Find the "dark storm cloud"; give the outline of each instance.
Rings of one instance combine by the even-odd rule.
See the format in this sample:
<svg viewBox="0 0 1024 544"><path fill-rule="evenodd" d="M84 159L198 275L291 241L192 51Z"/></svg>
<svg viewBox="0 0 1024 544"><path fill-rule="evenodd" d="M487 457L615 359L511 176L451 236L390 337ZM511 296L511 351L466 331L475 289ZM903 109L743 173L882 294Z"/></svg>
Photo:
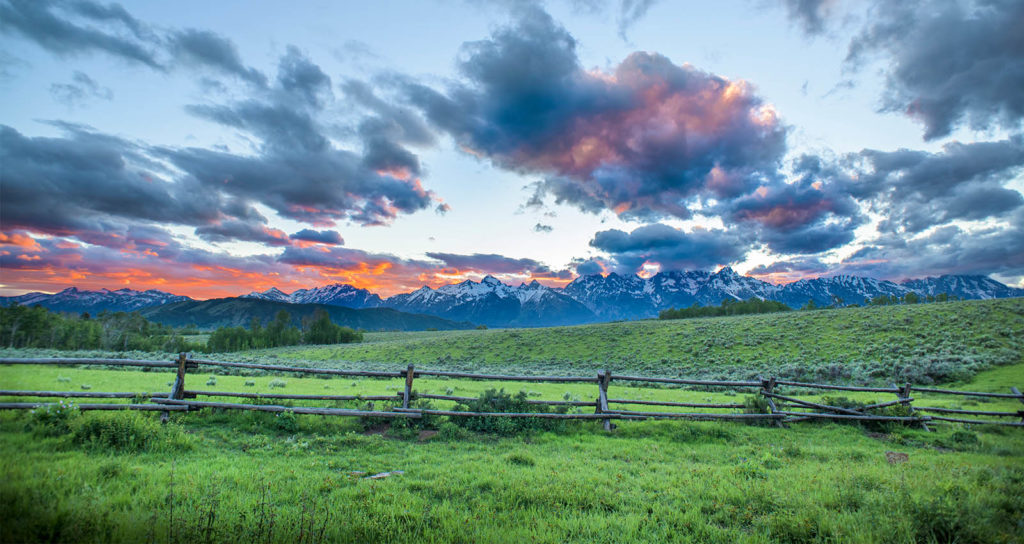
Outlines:
<svg viewBox="0 0 1024 544"><path fill-rule="evenodd" d="M659 263L663 269L679 270L706 269L719 265L726 265L743 260L750 245L734 233L717 230L697 230L687 233L664 224L653 224L640 227L629 233L615 229L597 232L590 242L591 246L608 254L617 273L635 273L646 263Z"/></svg>
<svg viewBox="0 0 1024 544"><path fill-rule="evenodd" d="M547 273L551 270L545 265L535 260L526 258L517 259L495 254L457 254L433 252L426 252L427 257L443 262L444 266L454 268L463 271L475 271L483 273L505 274L528 273Z"/></svg>
<svg viewBox="0 0 1024 544"><path fill-rule="evenodd" d="M464 44L459 67L466 80L442 92L411 80L402 84L406 97L421 110L434 127L451 135L464 150L488 158L505 169L546 176L536 187L539 193L590 212L606 208L625 217L651 219L665 216L688 217L688 203L702 194L724 199L744 193L776 175L777 164L785 150L786 129L744 81L730 81L686 65L678 66L659 54L635 52L609 74L585 71L578 62L575 39L540 9L524 8L514 27L498 29L490 39Z"/></svg>
<svg viewBox="0 0 1024 544"><path fill-rule="evenodd" d="M288 236L282 230L269 228L264 224L238 220L228 220L201 226L195 229L195 234L200 238L208 241L215 242L247 241L261 243L268 246L286 246L290 244Z"/></svg>
<svg viewBox="0 0 1024 544"><path fill-rule="evenodd" d="M266 76L254 68L245 66L241 59L236 47L231 41L220 35L208 30L187 29L175 32L168 38L168 47L175 58L184 63L190 65L210 68L227 74L236 76L248 82L261 87L266 86L267 82Z"/></svg>
<svg viewBox="0 0 1024 544"><path fill-rule="evenodd" d="M1024 117L1024 40L1020 29L1024 21L1024 2L1017 0L875 0L868 5L866 22L848 45L847 67L858 67L877 57L884 63L885 86L881 110L908 114L924 124L924 139L931 140L948 136L956 127L967 126L976 130L985 130L995 127L1018 130ZM831 2L819 0L783 0L789 15L810 34L820 34L827 24Z"/></svg>
<svg viewBox="0 0 1024 544"><path fill-rule="evenodd" d="M54 99L69 106L80 106L88 100L93 98L110 101L113 97L113 93L109 88L101 86L85 73L77 70L72 74L72 83L61 84L55 83L50 85L50 91Z"/></svg>
<svg viewBox="0 0 1024 544"><path fill-rule="evenodd" d="M937 229L928 235L912 239L896 236L884 237L858 251L833 270L838 273L852 273L894 279L919 276L923 273L931 275L952 274L1002 274L1012 277L1024 277L1024 209L1020 209L1009 218L1009 226L970 231L951 225Z"/></svg>
<svg viewBox="0 0 1024 544"><path fill-rule="evenodd" d="M879 230L913 234L956 220L976 220L1000 217L1019 208L1024 202L1020 192L1006 186L1024 171L1024 138L1016 136L1006 140L965 144L957 142L946 144L940 152L932 152L902 149L894 151L865 150L845 156L835 161L824 161L816 157L804 156L796 161L794 171L803 180L813 180L823 183L824 188L848 194L884 217Z"/></svg>
<svg viewBox="0 0 1024 544"><path fill-rule="evenodd" d="M290 235L290 239L297 241L311 242L330 245L343 245L344 241L340 234L336 231L330 230L324 230L320 231L309 229L303 229Z"/></svg>
<svg viewBox="0 0 1024 544"><path fill-rule="evenodd" d="M274 84L263 96L228 104L209 104L188 106L187 111L201 118L246 132L256 139L258 154L242 155L199 148L161 149L156 152L203 185L245 201L259 202L273 209L281 216L320 226L332 226L338 221L349 220L365 225L387 224L401 213L412 213L432 206L435 196L422 187L418 177L421 173L418 157L399 143L405 139L401 135L376 133L367 135L363 141L363 153L335 147L320 120L333 97L330 80L320 68L293 47L289 47L279 66L279 72Z"/></svg>
<svg viewBox="0 0 1024 544"><path fill-rule="evenodd" d="M164 68L157 58L157 48L144 24L135 19L117 4L105 5L87 1L59 2L48 0L1 0L0 5L0 31L16 33L57 54L68 55L98 51L162 71ZM74 14L100 23L98 27L84 24L74 19Z"/></svg>
<svg viewBox="0 0 1024 544"><path fill-rule="evenodd" d="M572 265L579 276L583 276L603 273L606 270L602 260L596 259L588 259L586 260L579 260Z"/></svg>
<svg viewBox="0 0 1024 544"><path fill-rule="evenodd" d="M169 183L154 175L143 166L149 162L141 148L123 140L67 126L71 131L67 138L28 138L8 126L0 126L0 195L0 216L4 229L21 228L50 233L66 233L77 230L100 231L100 224L112 218L183 224L202 224L219 218L221 203L190 183Z"/></svg>
<svg viewBox="0 0 1024 544"><path fill-rule="evenodd" d="M798 258L777 261L766 265L760 265L750 270L747 275L758 277L774 276L800 278L821 275L828 271L830 267L818 259L811 257L802 257Z"/></svg>

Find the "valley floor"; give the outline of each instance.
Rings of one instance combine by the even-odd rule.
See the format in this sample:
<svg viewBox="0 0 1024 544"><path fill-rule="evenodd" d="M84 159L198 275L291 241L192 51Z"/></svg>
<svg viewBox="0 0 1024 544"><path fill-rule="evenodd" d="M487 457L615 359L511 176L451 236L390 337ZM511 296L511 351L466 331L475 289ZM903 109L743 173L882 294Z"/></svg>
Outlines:
<svg viewBox="0 0 1024 544"><path fill-rule="evenodd" d="M785 430L730 423L624 422L610 435L597 422L570 424L559 430L509 437L473 434L448 424L436 436L397 428L368 432L356 419L205 411L173 415L173 424L161 428L153 414L84 414L65 431L25 412L0 413L0 541L283 542L1024 542L1024 431L1017 428L945 425L932 433L906 428L868 430L849 425L798 423ZM110 391L166 391L168 373L57 368L0 367L0 381L5 389L50 389ZM287 393L382 394L398 390L398 381L207 375L189 375L189 389L271 391L270 381L281 380ZM614 387L613 398L742 400L742 393ZM1024 363L979 372L963 389L1004 392L1009 385L1024 385ZM520 386L535 398L591 398L593 385L531 384ZM416 380L417 390L472 396L495 384L450 380ZM982 403L986 408L1016 410L1011 400ZM909 454L906 463L889 464L887 451ZM928 399L951 407L975 401ZM402 470L377 480L365 476Z"/></svg>

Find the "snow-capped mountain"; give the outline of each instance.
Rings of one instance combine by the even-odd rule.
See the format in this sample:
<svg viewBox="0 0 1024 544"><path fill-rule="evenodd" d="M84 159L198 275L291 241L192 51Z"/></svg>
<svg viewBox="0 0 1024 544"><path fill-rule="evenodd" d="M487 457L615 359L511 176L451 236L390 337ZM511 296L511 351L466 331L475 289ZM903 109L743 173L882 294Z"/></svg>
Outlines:
<svg viewBox="0 0 1024 544"><path fill-rule="evenodd" d="M299 304L321 304L359 309L376 307L380 306L382 301L381 297L365 289L358 288L345 284L334 284L326 286L309 289L300 289L288 295L275 287L262 292L252 292L241 297Z"/></svg>
<svg viewBox="0 0 1024 544"><path fill-rule="evenodd" d="M936 295L944 293L963 299L983 299L1017 297L1024 296L1024 289L1010 287L984 276L976 275L945 275L937 278L931 277L904 281L901 286L914 291L920 295Z"/></svg>
<svg viewBox="0 0 1024 544"><path fill-rule="evenodd" d="M912 290L893 282L858 276L840 275L827 278L804 279L780 287L773 299L784 303L793 308L798 308L813 300L816 306L845 305L856 304L863 305L866 301L879 296L891 296L902 297Z"/></svg>
<svg viewBox="0 0 1024 544"><path fill-rule="evenodd" d="M880 295L902 297L912 291L922 298L943 293L962 299L986 299L1024 296L1024 289L1010 287L984 276L951 275L910 280L901 283L849 275L802 280L785 285L775 285L747 276L742 276L727 267L713 273L702 271L664 271L649 278L617 274L580 276L563 288L549 288L535 281L512 287L489 275L479 282L468 280L434 289L425 286L415 291L384 299L368 290L342 284L299 290L289 294L273 288L239 297L299 304L323 304L357 309L383 307L496 327L568 325L602 321L656 317L660 310L701 305L718 305L724 300L744 300L753 297L779 301L794 308L802 307L812 300L818 306L861 304ZM71 312L132 311L192 299L155 290L141 292L128 289L84 291L71 287L56 294L34 293L13 297L0 297L0 304L40 305L54 310Z"/></svg>
<svg viewBox="0 0 1024 544"><path fill-rule="evenodd" d="M491 276L487 276L479 282L468 280L434 289L426 286L410 293L396 295L383 301L383 306L406 312L432 314L459 321L469 321L490 326L543 326L584 323L596 321L597 317L582 304L557 290L542 285L535 281L515 287L503 283Z"/></svg>
<svg viewBox="0 0 1024 544"><path fill-rule="evenodd" d="M96 291L80 290L74 287L69 287L55 294L35 292L11 297L0 297L0 305L16 304L27 306L39 305L55 311L80 313L87 312L95 314L105 310L110 311L124 311L129 312L173 302L192 301L189 297L175 295L157 290L138 291L125 288L116 290L101 289Z"/></svg>

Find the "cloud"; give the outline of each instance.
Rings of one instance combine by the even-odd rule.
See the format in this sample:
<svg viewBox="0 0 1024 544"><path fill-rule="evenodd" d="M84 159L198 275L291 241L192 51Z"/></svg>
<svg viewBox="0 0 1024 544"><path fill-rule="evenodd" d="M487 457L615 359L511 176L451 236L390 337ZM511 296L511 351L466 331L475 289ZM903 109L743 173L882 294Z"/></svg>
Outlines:
<svg viewBox="0 0 1024 544"><path fill-rule="evenodd" d="M834 272L865 275L893 279L946 274L999 274L1019 280L1024 274L1024 210L1019 210L1008 218L1008 225L969 230L953 225L938 228L925 235L909 239L902 236L890 236L882 237L858 251L834 268Z"/></svg>
<svg viewBox="0 0 1024 544"><path fill-rule="evenodd" d="M549 233L553 231L553 226L544 224L538 223L533 227L533 231L540 233Z"/></svg>
<svg viewBox="0 0 1024 544"><path fill-rule="evenodd" d="M90 99L94 98L108 101L113 99L113 92L109 88L101 86L85 73L75 70L72 76L72 83L62 84L55 83L50 85L50 92L54 99L69 106L80 106Z"/></svg>
<svg viewBox="0 0 1024 544"><path fill-rule="evenodd" d="M768 282L779 284L788 283L802 279L818 277L826 274L831 267L814 257L800 257L796 258L777 261L766 265L757 265L746 274Z"/></svg>
<svg viewBox="0 0 1024 544"><path fill-rule="evenodd" d="M550 273L550 268L536 260L525 258L516 259L496 254L458 254L435 252L426 252L428 257L442 262L447 267L484 273L501 274Z"/></svg>
<svg viewBox="0 0 1024 544"><path fill-rule="evenodd" d="M1019 208L1024 202L1024 197L1009 185L1024 169L1024 137L1015 136L1001 141L969 143L950 142L939 152L901 149L894 151L865 150L847 155L833 162L805 156L797 161L793 170L804 179L813 180L847 194L868 206L884 218L880 226L882 231L914 234L958 220L979 220L1000 217Z"/></svg>
<svg viewBox="0 0 1024 544"><path fill-rule="evenodd" d="M109 224L125 220L198 225L220 219L223 201L186 180L180 183L167 182L147 168L152 162L145 156L145 149L124 140L96 133L71 125L61 125L69 134L64 138L27 137L10 127L0 125L0 188L0 215L3 229L25 229L62 235L78 230L97 231L109 228Z"/></svg>
<svg viewBox="0 0 1024 544"><path fill-rule="evenodd" d="M640 270L644 264L658 263L665 270L709 269L719 265L727 265L743 260L749 247L749 241L744 241L737 234L720 230L695 230L689 233L658 223L639 227L629 233L616 229L597 232L590 242L591 246L608 254L616 273L634 273Z"/></svg>
<svg viewBox="0 0 1024 544"><path fill-rule="evenodd" d="M246 67L242 61L234 43L226 38L208 30L187 29L173 32L168 39L168 47L178 61L189 65L209 68L227 74L236 76L243 80L260 87L266 86L267 82L266 76L254 68Z"/></svg>
<svg viewBox="0 0 1024 544"><path fill-rule="evenodd" d="M104 5L85 0L70 2L56 2L49 0L5 0L0 3L0 31L19 34L48 50L60 55L73 55L88 52L103 52L130 62L144 65L163 72L164 68L157 58L157 47L146 25L134 18L118 5ZM91 20L99 25L88 25L74 16Z"/></svg>
<svg viewBox="0 0 1024 544"><path fill-rule="evenodd" d="M291 240L331 245L343 245L344 241L340 234L336 231L330 230L324 230L320 231L309 229L304 229L290 235Z"/></svg>
<svg viewBox="0 0 1024 544"><path fill-rule="evenodd" d="M618 32L621 39L626 40L627 31L636 23L645 16L647 12L658 0L621 0L619 8L618 27Z"/></svg>
<svg viewBox="0 0 1024 544"><path fill-rule="evenodd" d="M691 202L698 197L728 198L747 191L776 175L777 165L785 150L786 129L746 82L728 80L686 65L677 65L655 53L633 53L611 73L584 70L578 61L575 39L541 10L524 8L514 27L498 29L489 39L464 44L459 66L465 80L440 91L411 80L400 84L408 100L423 112L435 129L450 134L464 150L487 158L504 169L546 176L536 187L538 193L593 213L605 209L630 218L689 217Z"/></svg>
<svg viewBox="0 0 1024 544"><path fill-rule="evenodd" d="M574 260L573 267L579 276L583 276L606 273L608 267L604 260L592 258L587 260L580 259Z"/></svg>
<svg viewBox="0 0 1024 544"><path fill-rule="evenodd" d="M195 229L195 234L202 239L213 242L245 241L261 243L268 246L285 246L290 244L290 239L284 232L279 229L270 228L263 224L238 220L229 220L201 226Z"/></svg>
<svg viewBox="0 0 1024 544"><path fill-rule="evenodd" d="M884 65L885 88L881 104L881 111L904 113L923 123L925 140L933 140L949 136L955 128L965 126L975 130L988 130L998 126L1011 131L1020 130L1024 113L1024 42L1019 38L1021 22L1024 18L1024 3L1017 0L976 0L972 1L926 0L887 1L876 0L868 5L866 22L849 43L846 64L847 68L858 68L875 59L880 59ZM819 0L784 0L788 13L810 34L819 34L826 25L832 3Z"/></svg>
<svg viewBox="0 0 1024 544"><path fill-rule="evenodd" d="M809 35L819 35L825 32L830 13L835 8L836 0L780 0L786 9L788 16L794 21Z"/></svg>

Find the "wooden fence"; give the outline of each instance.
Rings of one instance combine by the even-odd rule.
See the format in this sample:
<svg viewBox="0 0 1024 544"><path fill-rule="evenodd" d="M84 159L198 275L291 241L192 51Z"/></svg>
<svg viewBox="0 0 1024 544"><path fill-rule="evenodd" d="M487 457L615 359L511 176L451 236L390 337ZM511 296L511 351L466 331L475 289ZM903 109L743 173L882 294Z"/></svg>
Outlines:
<svg viewBox="0 0 1024 544"><path fill-rule="evenodd" d="M412 365L398 371L377 371L311 368L192 359L182 352L174 361L71 358L0 358L0 365L99 365L173 369L176 375L170 392L113 392L0 390L0 397L131 399L127 404L106 403L78 404L79 410L139 410L162 411L165 422L170 411L185 411L209 408L339 416L360 416L420 418L424 415L459 417L553 418L557 419L602 420L606 431L614 428L613 420L679 419L698 420L766 420L781 428L792 422L814 420L899 422L924 427L936 423L960 423L1024 427L1024 411L982 411L916 405L913 392L983 398L1016 399L1024 405L1024 395L1014 386L1009 393L972 392L894 384L884 387L864 387L784 381L772 377L751 381L699 380L621 375L604 370L589 376L526 376L481 374L462 372L418 370ZM415 393L413 386L417 377L440 377L472 380L557 383L591 383L597 386L595 401L545 400L526 400L533 405L594 408L594 413L509 412L478 412L415 408L410 403L416 398L467 403L474 397ZM404 390L392 395L315 395L187 390L185 384L188 371L197 371L200 366L230 368L315 375L396 379L404 378ZM609 398L609 387L612 381L637 384L665 384L681 386L718 387L733 390L750 390L764 399L768 408L765 413L745 413L743 403L696 403L649 400ZM780 393L778 388L881 393L895 395L894 400L854 408L822 404ZM392 401L396 405L389 410L350 409L200 401L199 396L265 400ZM736 410L732 412L689 412L613 409L613 405ZM44 402L0 403L0 409L31 409L52 404ZM907 416L880 415L876 410L897 405L907 406ZM1020 421L1006 421L994 419L968 419L972 417L1013 418Z"/></svg>

